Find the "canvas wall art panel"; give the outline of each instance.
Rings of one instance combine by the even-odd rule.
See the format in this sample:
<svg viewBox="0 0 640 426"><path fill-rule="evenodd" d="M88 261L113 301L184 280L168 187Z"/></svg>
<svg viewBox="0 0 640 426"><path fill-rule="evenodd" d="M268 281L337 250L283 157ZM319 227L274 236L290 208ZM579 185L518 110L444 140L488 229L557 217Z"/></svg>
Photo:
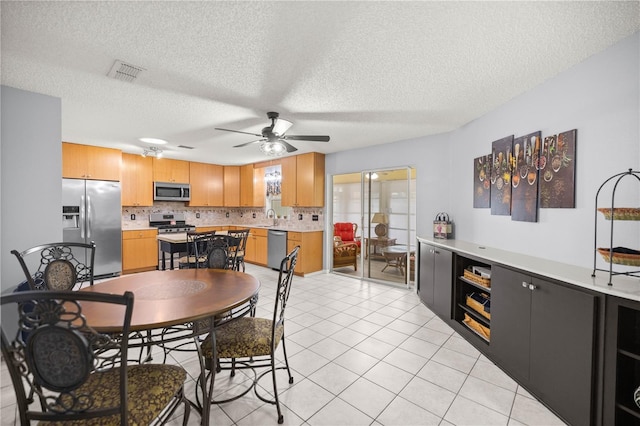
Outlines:
<svg viewBox="0 0 640 426"><path fill-rule="evenodd" d="M544 138L539 160L540 185L539 200L540 208L575 208L575 168L577 133L577 128L557 135Z"/></svg>
<svg viewBox="0 0 640 426"><path fill-rule="evenodd" d="M490 208L490 192L491 186L490 181L491 171L492 155L488 154L474 159L474 185L473 208Z"/></svg>
<svg viewBox="0 0 640 426"><path fill-rule="evenodd" d="M511 168L510 163L512 156L512 151L513 135L492 142L492 162L490 183L491 185L491 197L490 206L492 215L511 215Z"/></svg>
<svg viewBox="0 0 640 426"><path fill-rule="evenodd" d="M514 139L513 144L512 175L512 195L511 216L512 220L517 221L536 222L538 209L538 186L539 180L538 165L541 143L541 132L539 131Z"/></svg>

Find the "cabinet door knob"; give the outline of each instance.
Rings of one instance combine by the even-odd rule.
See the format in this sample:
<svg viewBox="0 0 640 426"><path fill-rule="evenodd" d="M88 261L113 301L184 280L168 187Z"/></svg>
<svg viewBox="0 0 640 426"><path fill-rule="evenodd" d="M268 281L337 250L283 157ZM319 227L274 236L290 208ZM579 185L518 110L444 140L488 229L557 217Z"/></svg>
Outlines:
<svg viewBox="0 0 640 426"><path fill-rule="evenodd" d="M432 255L433 253L434 255L435 251L434 249L430 249L429 251Z"/></svg>
<svg viewBox="0 0 640 426"><path fill-rule="evenodd" d="M532 284L529 284L528 288L533 291L534 290L538 287Z"/></svg>
<svg viewBox="0 0 640 426"><path fill-rule="evenodd" d="M530 285L526 282L524 280L522 283L522 287L525 288L526 288Z"/></svg>
<svg viewBox="0 0 640 426"><path fill-rule="evenodd" d="M434 254L439 254L440 252L436 250L434 250Z"/></svg>

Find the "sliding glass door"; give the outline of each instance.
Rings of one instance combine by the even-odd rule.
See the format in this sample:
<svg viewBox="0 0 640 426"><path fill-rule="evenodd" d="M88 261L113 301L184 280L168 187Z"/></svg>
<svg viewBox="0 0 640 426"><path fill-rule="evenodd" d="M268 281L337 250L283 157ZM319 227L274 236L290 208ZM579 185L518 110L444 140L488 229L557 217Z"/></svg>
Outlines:
<svg viewBox="0 0 640 426"><path fill-rule="evenodd" d="M415 249L415 169L407 168L373 170L333 177L333 221L335 234L345 236L339 229L349 229L349 223L355 224L356 234L356 243L359 247L355 266L350 263L351 257L339 246L341 241L335 242L332 267L334 272L380 281L409 285L413 282Z"/></svg>

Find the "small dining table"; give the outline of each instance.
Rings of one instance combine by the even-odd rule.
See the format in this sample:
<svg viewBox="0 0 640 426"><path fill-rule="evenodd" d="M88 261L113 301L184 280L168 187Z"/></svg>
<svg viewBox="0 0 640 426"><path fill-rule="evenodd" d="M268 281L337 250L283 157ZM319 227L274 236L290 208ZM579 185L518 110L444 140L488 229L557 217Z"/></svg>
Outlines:
<svg viewBox="0 0 640 426"><path fill-rule="evenodd" d="M385 267L383 268L381 272L384 272L386 268L390 266L394 267L400 271L402 275L406 275L407 259L407 251L414 255L415 251L415 246L408 247L405 245L394 245L392 246L382 248L382 254L386 263Z"/></svg>
<svg viewBox="0 0 640 426"><path fill-rule="evenodd" d="M154 344L167 342L157 340L157 331L173 327L184 327L190 332L178 338L192 338L209 333L215 348L214 319L239 307L248 303L255 303L260 287L260 281L252 275L237 271L213 269L179 269L166 271L153 271L127 275L112 279L84 288L78 291L118 294L130 291L134 294L134 305L130 330L134 332L153 337L140 344ZM99 308L89 303L82 308L87 322L100 332L115 333L121 331L122 317L125 308L119 306L109 309ZM208 426L210 407L205 378L206 372L202 367L201 380L204 401L201 408L202 424Z"/></svg>

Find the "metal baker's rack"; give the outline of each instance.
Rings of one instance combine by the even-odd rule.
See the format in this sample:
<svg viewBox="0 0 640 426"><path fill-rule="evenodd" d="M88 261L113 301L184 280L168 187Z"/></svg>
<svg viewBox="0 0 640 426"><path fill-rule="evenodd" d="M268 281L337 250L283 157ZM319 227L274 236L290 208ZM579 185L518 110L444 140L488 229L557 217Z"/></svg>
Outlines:
<svg viewBox="0 0 640 426"><path fill-rule="evenodd" d="M614 272L613 267L614 263L627 266L640 266L640 251L628 249L614 252L613 239L614 241L614 224L617 220L640 221L640 208L615 208L615 201L616 190L620 182L624 179L630 177L635 178L640 184L640 171L635 171L629 168L628 171L616 174L610 177L603 182L596 193L595 202L594 235L594 265L592 277L595 277L596 271L603 271L609 273L609 278L608 285L612 285L612 276L617 275L637 276L640 277L640 270ZM610 220L610 232L609 245L608 249L604 248L598 248L598 212L602 213L605 217L605 219ZM598 208L598 200L601 191L610 181L613 185L610 208ZM596 267L597 256L599 252L609 264L609 270L601 269Z"/></svg>

